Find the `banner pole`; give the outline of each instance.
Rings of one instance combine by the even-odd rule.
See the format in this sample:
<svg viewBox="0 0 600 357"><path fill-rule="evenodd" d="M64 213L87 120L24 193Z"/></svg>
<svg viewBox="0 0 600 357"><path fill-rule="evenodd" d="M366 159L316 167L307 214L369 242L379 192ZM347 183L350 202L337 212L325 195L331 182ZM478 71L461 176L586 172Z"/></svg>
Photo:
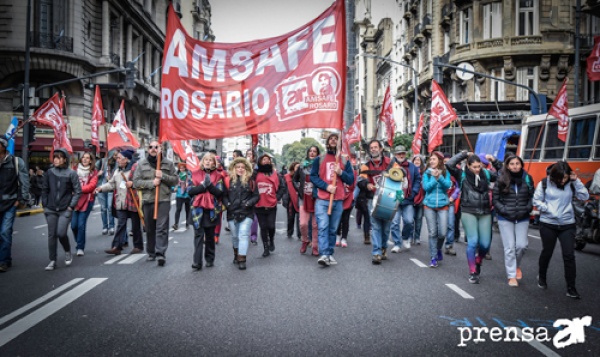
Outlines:
<svg viewBox="0 0 600 357"><path fill-rule="evenodd" d="M131 187L129 187L128 190L131 195L136 207L137 212L144 228L145 228L145 224L142 213L141 213L138 202L135 195L134 195ZM126 178L122 171L121 170L121 174L123 179L127 183L128 180Z"/></svg>
<svg viewBox="0 0 600 357"><path fill-rule="evenodd" d="M154 217L155 221L157 219L157 215L159 199L159 194L160 184L157 186L156 187L155 198ZM159 151L157 161L157 169L160 170L161 164L162 151L163 150Z"/></svg>
<svg viewBox="0 0 600 357"><path fill-rule="evenodd" d="M466 139L468 144L471 151L472 152L474 153L473 147L472 146L464 129L462 125L461 120L457 119L464 135ZM443 131L443 128L442 129Z"/></svg>

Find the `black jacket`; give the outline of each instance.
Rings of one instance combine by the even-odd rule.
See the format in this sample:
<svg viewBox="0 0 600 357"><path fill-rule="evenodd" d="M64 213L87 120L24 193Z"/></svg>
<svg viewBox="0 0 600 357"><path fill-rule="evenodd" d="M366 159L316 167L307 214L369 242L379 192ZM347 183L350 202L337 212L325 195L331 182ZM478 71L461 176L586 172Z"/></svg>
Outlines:
<svg viewBox="0 0 600 357"><path fill-rule="evenodd" d="M483 192L479 192L474 189L466 178L462 181L463 170L456 167L460 162L468 157L467 153L462 152L456 155L449 160L446 164L447 169L461 187L461 198L460 205L462 213L467 213L477 215L484 215L491 214L490 196L489 191ZM491 182L496 182L498 176L496 172L488 170ZM499 160L495 160L492 164L497 170L501 168L502 164ZM487 176L483 174L485 178Z"/></svg>
<svg viewBox="0 0 600 357"><path fill-rule="evenodd" d="M44 177L43 175L39 175L35 174L32 176L30 176L30 193L37 196L41 196L42 192Z"/></svg>
<svg viewBox="0 0 600 357"><path fill-rule="evenodd" d="M531 176L524 171L522 182L517 193L513 185L510 186L509 193L504 193L500 191L498 182L493 189L493 195L492 202L499 216L509 221L519 221L528 219L533 207L533 198L535 190L534 182ZM529 180L531 187L527 184L527 179Z"/></svg>
<svg viewBox="0 0 600 357"><path fill-rule="evenodd" d="M286 186L286 190L282 198L282 205L287 208L289 208L289 205L293 203L291 201L290 188L285 180L285 174L283 177L284 182ZM292 189L296 192L298 192L299 183L294 181L292 175Z"/></svg>
<svg viewBox="0 0 600 357"><path fill-rule="evenodd" d="M222 199L227 211L227 221L235 220L236 222L240 222L247 218L254 218L254 205L259 202L260 197L257 184L253 178L251 178L247 185L243 186L239 180L236 180L235 184L231 179L229 190L223 195Z"/></svg>
<svg viewBox="0 0 600 357"><path fill-rule="evenodd" d="M63 211L70 207L74 210L82 193L82 190L77 172L69 168L70 160L70 156L66 149L60 148L55 151L63 151L67 157L67 162L65 166L61 167L51 167L44 176L44 181L42 189L42 202L44 209L56 211Z"/></svg>
<svg viewBox="0 0 600 357"><path fill-rule="evenodd" d="M299 199L303 199L304 193L304 189L306 182L306 177L309 176L312 168L312 165L308 167L304 167L304 164L299 164L296 169L293 177L292 180L295 184L295 188L297 185L297 190L299 198Z"/></svg>

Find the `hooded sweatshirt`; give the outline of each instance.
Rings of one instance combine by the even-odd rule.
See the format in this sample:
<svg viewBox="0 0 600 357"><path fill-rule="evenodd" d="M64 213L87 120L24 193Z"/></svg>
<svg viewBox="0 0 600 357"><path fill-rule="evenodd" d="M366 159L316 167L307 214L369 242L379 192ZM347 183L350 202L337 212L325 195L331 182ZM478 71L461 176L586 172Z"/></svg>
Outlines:
<svg viewBox="0 0 600 357"><path fill-rule="evenodd" d="M82 190L77 172L69 168L71 157L66 149L61 148L54 151L60 151L64 153L67 158L67 162L62 167L53 167L49 169L44 177L44 183L42 189L42 202L44 209L56 211L63 211L70 207L74 210L82 194Z"/></svg>
<svg viewBox="0 0 600 357"><path fill-rule="evenodd" d="M586 201L589 197L587 190L579 178L575 182L569 181L561 188L557 187L548 176L546 190L544 191L542 182L539 182L534 194L533 201L534 206L541 212L540 221L543 223L557 225L566 225L575 223L575 215L572 205L573 195L573 191L569 186L572 182L575 189L575 198Z"/></svg>

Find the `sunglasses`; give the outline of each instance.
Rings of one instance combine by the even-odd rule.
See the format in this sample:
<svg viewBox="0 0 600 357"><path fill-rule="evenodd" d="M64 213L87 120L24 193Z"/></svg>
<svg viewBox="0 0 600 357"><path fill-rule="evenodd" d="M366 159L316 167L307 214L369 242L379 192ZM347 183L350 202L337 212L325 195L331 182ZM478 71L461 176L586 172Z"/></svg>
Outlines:
<svg viewBox="0 0 600 357"><path fill-rule="evenodd" d="M160 146L159 145L153 146L155 145L151 145L150 144L149 149L154 149L152 148L159 149Z"/></svg>

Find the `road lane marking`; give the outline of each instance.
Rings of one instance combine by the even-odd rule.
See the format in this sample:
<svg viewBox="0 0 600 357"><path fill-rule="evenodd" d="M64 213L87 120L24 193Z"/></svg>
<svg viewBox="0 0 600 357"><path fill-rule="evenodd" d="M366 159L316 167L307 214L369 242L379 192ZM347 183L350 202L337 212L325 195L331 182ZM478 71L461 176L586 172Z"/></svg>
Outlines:
<svg viewBox="0 0 600 357"><path fill-rule="evenodd" d="M176 204L176 200L172 200L174 201L171 201L171 205L175 205Z"/></svg>
<svg viewBox="0 0 600 357"><path fill-rule="evenodd" d="M541 239L541 237L529 234L528 236L533 238L540 239Z"/></svg>
<svg viewBox="0 0 600 357"><path fill-rule="evenodd" d="M130 254L121 254L123 255L119 255L113 258L108 261L105 262L104 265L109 265L114 263L128 256Z"/></svg>
<svg viewBox="0 0 600 357"><path fill-rule="evenodd" d="M169 241L173 239L175 237L169 237L168 239Z"/></svg>
<svg viewBox="0 0 600 357"><path fill-rule="evenodd" d="M462 297L466 299L473 299L475 298L454 284L445 284L447 287L454 291Z"/></svg>
<svg viewBox="0 0 600 357"><path fill-rule="evenodd" d="M417 259L413 258L409 259L414 262L417 266L424 268L425 266L425 268L428 266Z"/></svg>
<svg viewBox="0 0 600 357"><path fill-rule="evenodd" d="M33 229L38 229L42 228L47 227L47 224L43 224L45 225L41 225L33 227Z"/></svg>
<svg viewBox="0 0 600 357"><path fill-rule="evenodd" d="M13 340L21 334L60 310L100 284L108 278L91 278L56 299L19 320L0 331L0 347Z"/></svg>
<svg viewBox="0 0 600 357"><path fill-rule="evenodd" d="M540 342L535 339L530 340L532 341L524 341L526 342L543 354L548 357L561 357L561 356ZM523 330L517 327L516 329L517 331L517 336L523 341L522 331Z"/></svg>
<svg viewBox="0 0 600 357"><path fill-rule="evenodd" d="M45 295L39 298L17 310L1 318L0 319L0 325L5 323L27 311L36 306L48 300L61 292L85 279L83 278L76 278L61 286L51 291Z"/></svg>
<svg viewBox="0 0 600 357"><path fill-rule="evenodd" d="M147 255L143 254L134 254L132 255L131 255L125 259L117 263L120 264L132 264L141 259L145 257L147 257Z"/></svg>
<svg viewBox="0 0 600 357"><path fill-rule="evenodd" d="M92 215L98 215L102 213L100 212L96 212L92 213Z"/></svg>

